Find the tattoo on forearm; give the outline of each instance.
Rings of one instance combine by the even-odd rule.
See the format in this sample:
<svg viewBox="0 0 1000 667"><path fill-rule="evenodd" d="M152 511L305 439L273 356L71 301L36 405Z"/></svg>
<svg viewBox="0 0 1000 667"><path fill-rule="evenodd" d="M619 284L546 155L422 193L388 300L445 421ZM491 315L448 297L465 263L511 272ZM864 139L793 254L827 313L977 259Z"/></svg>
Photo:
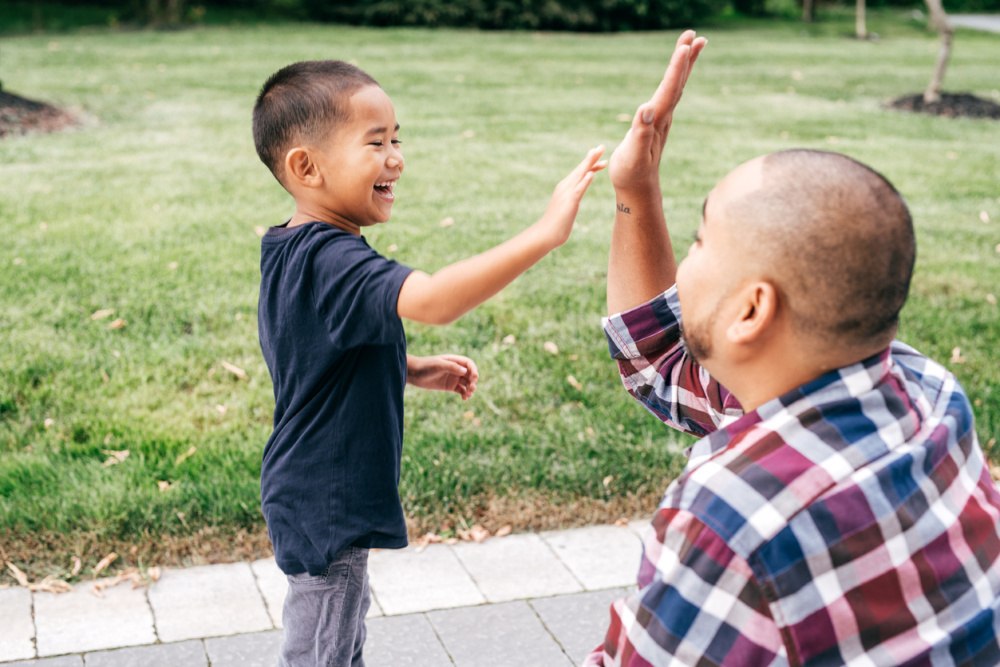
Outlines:
<svg viewBox="0 0 1000 667"><path fill-rule="evenodd" d="M623 203L622 202L618 202L617 207L618 212L620 212L628 215L629 214L631 213L630 208Z"/></svg>

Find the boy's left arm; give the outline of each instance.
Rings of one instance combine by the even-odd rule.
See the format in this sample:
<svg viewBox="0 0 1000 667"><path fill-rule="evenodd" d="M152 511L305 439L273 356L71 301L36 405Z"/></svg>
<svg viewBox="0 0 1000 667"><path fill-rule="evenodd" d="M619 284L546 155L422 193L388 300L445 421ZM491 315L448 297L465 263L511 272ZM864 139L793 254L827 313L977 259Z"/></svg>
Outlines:
<svg viewBox="0 0 1000 667"><path fill-rule="evenodd" d="M475 391L479 375L477 366L473 360L460 355L446 354L422 357L407 354L407 383L425 389L455 392L465 400L469 399Z"/></svg>

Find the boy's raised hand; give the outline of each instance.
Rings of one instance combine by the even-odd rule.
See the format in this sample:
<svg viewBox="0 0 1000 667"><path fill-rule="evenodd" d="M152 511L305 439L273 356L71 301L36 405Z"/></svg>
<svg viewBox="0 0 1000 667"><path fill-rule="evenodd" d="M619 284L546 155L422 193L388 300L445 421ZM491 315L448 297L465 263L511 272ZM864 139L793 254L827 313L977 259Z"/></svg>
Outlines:
<svg viewBox="0 0 1000 667"><path fill-rule="evenodd" d="M423 389L446 391L457 393L466 401L472 396L476 389L479 375L477 366L473 360L460 355L444 354L426 357L407 356L407 382Z"/></svg>
<svg viewBox="0 0 1000 667"><path fill-rule="evenodd" d="M558 247L568 240L582 199L596 174L607 166L607 161L600 160L604 150L604 146L597 146L589 151L583 160L556 186L546 210L537 224L551 234L552 247Z"/></svg>
<svg viewBox="0 0 1000 667"><path fill-rule="evenodd" d="M687 30L680 35L661 82L649 101L639 106L633 118L631 126L622 142L615 150L610 160L609 177L616 190L641 190L658 186L659 166L665 144L672 122L673 113L680 100L685 85L698 56L707 43L705 37L696 37L695 31Z"/></svg>

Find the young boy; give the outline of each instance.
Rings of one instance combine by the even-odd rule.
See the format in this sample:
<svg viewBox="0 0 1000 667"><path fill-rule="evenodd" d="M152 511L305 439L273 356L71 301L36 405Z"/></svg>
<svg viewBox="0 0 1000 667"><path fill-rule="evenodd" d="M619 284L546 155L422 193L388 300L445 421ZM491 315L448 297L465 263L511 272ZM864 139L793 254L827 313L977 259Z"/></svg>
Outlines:
<svg viewBox="0 0 1000 667"><path fill-rule="evenodd" d="M374 252L361 235L362 228L388 221L395 198L394 188L404 169L394 105L376 81L358 68L338 60L293 63L270 76L258 96L253 113L253 130L257 154L295 201L296 211L285 224L270 228L263 237L258 322L261 347L273 381L275 399L274 430L264 450L261 478L263 510L278 565L290 580L283 615L285 633L280 665L363 665L364 620L369 604L367 557L369 548L402 548L408 543L398 487L402 438L404 384L455 392L467 400L475 391L479 373L471 360L459 355L409 356L401 319L445 325L489 298L568 238L581 200L596 172L605 166L598 146L557 186L543 217L518 235L480 255L452 264L431 275L409 269Z"/></svg>

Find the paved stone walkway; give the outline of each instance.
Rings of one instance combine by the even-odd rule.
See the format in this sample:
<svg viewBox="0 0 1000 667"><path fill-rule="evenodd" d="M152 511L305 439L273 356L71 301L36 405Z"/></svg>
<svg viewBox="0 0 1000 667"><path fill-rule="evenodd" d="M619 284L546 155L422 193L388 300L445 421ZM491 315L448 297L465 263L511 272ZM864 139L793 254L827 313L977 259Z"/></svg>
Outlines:
<svg viewBox="0 0 1000 667"><path fill-rule="evenodd" d="M991 32L1000 33L1000 15L974 14L949 14L948 18L951 24L956 27L962 27Z"/></svg>
<svg viewBox="0 0 1000 667"><path fill-rule="evenodd" d="M515 664L550 667L578 665L589 651L601 641L608 622L608 605L632 585L641 551L639 535L648 522L637 521L625 526L601 526L492 538L482 543L438 544L419 549L373 551L369 559L373 603L368 619L367 664L371 667L486 667ZM271 558L252 562L166 570L151 587L134 589L126 582L95 595L92 582L82 583L66 594L32 593L22 588L0 589L0 667L274 667L281 636L281 609L287 583Z"/></svg>

